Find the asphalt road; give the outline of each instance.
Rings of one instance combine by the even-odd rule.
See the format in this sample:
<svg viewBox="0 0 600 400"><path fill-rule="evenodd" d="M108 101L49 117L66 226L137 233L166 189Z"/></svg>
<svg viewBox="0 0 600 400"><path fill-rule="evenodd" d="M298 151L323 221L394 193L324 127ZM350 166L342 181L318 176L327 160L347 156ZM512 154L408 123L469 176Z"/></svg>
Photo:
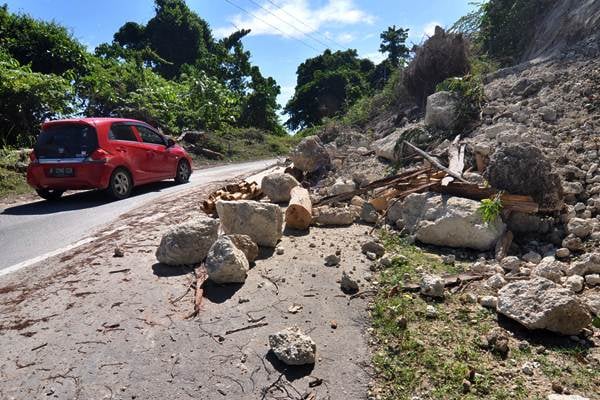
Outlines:
<svg viewBox="0 0 600 400"><path fill-rule="evenodd" d="M59 202L38 201L10 206L0 210L0 270L65 247L90 235L100 227L115 220L118 216L162 196L216 181L226 180L242 174L253 172L274 164L276 160L259 161L235 164L194 171L188 184L177 185L172 181L164 181L135 188L131 197L120 201L112 201L101 191L78 192L70 195L67 193Z"/></svg>

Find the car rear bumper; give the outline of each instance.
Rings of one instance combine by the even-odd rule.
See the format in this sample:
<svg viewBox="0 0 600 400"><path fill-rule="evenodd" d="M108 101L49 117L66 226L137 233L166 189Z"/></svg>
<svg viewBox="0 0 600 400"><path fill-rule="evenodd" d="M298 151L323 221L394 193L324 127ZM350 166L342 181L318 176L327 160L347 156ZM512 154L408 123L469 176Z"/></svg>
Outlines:
<svg viewBox="0 0 600 400"><path fill-rule="evenodd" d="M75 163L68 163L63 162L59 163L30 164L27 173L27 181L29 185L36 189L84 190L87 189L103 189L108 187L112 167L108 164L104 163L85 162ZM50 168L73 168L74 172L74 176L64 177L53 177L49 175Z"/></svg>

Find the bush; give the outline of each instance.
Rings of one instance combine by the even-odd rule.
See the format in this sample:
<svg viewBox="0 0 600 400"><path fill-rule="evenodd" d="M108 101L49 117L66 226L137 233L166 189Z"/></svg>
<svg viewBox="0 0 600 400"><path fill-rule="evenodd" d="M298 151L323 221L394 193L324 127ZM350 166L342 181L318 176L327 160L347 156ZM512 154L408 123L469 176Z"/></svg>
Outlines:
<svg viewBox="0 0 600 400"><path fill-rule="evenodd" d="M424 106L428 96L435 92L436 86L447 78L466 75L470 70L470 66L468 54L468 43L461 34L446 33L442 28L436 28L435 34L416 50L415 57L408 66L404 74L403 81L404 85L420 106Z"/></svg>

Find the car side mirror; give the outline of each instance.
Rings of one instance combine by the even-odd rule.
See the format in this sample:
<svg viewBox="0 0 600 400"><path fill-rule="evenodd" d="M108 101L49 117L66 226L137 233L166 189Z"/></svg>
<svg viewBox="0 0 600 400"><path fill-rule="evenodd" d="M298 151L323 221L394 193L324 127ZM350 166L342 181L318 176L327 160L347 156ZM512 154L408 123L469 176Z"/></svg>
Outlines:
<svg viewBox="0 0 600 400"><path fill-rule="evenodd" d="M172 138L167 138L167 148L175 146L176 143L175 142Z"/></svg>

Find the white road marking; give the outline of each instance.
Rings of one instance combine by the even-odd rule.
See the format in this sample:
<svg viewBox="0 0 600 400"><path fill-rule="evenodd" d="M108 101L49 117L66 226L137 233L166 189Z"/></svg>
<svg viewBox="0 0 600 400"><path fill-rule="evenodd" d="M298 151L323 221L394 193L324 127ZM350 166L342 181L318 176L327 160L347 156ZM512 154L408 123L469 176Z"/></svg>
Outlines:
<svg viewBox="0 0 600 400"><path fill-rule="evenodd" d="M89 237L76 242L69 245L52 251L8 267L0 270L0 277L17 271L45 260L81 246L103 238L114 233L128 228L128 226L121 226L121 227L105 232L102 235Z"/></svg>

